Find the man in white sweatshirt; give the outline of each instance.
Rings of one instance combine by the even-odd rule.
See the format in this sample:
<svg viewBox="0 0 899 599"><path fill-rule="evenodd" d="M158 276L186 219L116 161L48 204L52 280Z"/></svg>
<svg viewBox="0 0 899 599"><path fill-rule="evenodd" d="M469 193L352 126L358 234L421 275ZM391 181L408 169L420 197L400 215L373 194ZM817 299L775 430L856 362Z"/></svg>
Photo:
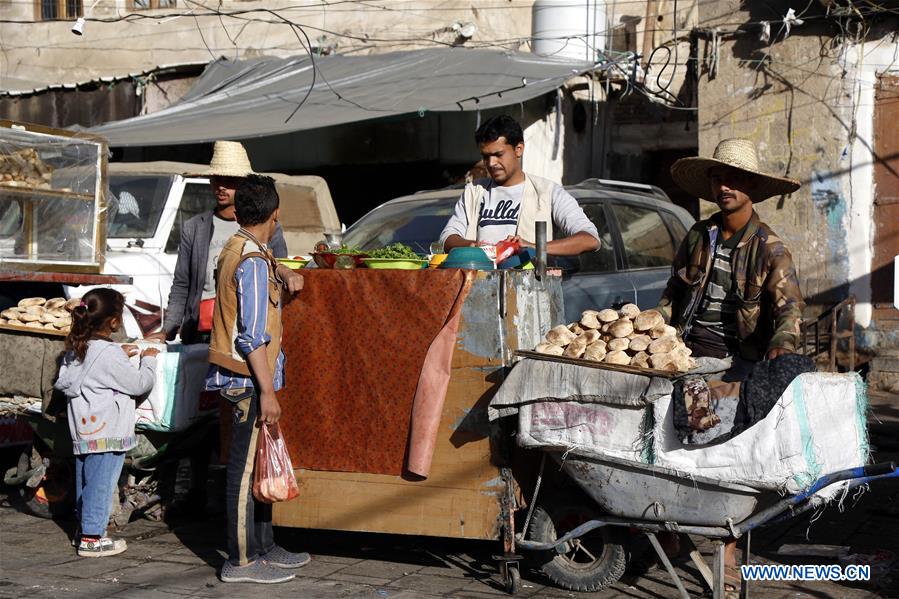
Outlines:
<svg viewBox="0 0 899 599"><path fill-rule="evenodd" d="M440 237L445 253L456 247L476 246L480 244L493 244L505 240L518 241L523 247L532 247L536 241L535 222L547 221L547 253L551 255L572 256L598 249L600 244L597 228L586 216L577 201L557 183L524 172L521 165L524 148L523 132L519 123L507 115L500 115L487 120L476 130L475 139L490 178L476 180L467 185ZM564 236L553 239L553 225Z"/></svg>

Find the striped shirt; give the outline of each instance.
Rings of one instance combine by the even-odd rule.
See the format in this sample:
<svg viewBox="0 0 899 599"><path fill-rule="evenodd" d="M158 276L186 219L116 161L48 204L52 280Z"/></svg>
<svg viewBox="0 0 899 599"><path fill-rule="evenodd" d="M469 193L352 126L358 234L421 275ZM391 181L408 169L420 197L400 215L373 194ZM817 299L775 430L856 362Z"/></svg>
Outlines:
<svg viewBox="0 0 899 599"><path fill-rule="evenodd" d="M269 302L269 265L263 258L253 257L242 261L235 272L238 299L236 349L245 358L253 351L271 341L271 336L266 330L267 314ZM206 390L213 390L255 387L253 377L248 377L211 363L206 379ZM273 376L274 391L281 389L284 383L284 354L281 350L277 359Z"/></svg>
<svg viewBox="0 0 899 599"><path fill-rule="evenodd" d="M728 238L714 245L714 255L708 283L693 320L690 337L697 355L709 355L720 357L732 353L737 343L737 334L736 315L739 303L733 282L731 263L731 255L743 236L745 227Z"/></svg>

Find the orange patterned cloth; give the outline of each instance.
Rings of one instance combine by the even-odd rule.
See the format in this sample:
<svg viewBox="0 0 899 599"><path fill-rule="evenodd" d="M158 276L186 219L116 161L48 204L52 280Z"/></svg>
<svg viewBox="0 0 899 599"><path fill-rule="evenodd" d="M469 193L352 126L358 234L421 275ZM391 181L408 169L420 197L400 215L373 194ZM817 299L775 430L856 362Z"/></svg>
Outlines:
<svg viewBox="0 0 899 599"><path fill-rule="evenodd" d="M282 346L286 355L286 387L278 394L282 409L281 426L294 468L396 475L402 474L416 389L428 349L453 313L457 301L464 301L468 275L459 269L407 271L395 270L353 270L305 269L305 285L299 296L284 307L282 315L284 326Z"/></svg>

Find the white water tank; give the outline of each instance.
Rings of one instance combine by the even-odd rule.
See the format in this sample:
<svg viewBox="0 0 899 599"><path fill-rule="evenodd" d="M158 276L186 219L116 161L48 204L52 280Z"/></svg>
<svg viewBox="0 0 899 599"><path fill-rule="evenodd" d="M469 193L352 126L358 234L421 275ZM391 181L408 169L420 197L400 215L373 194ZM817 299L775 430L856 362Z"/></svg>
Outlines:
<svg viewBox="0 0 899 599"><path fill-rule="evenodd" d="M598 61L598 52L604 50L607 30L605 1L592 0L536 0L533 5L532 14L532 52L539 55L558 57L594 62Z"/></svg>

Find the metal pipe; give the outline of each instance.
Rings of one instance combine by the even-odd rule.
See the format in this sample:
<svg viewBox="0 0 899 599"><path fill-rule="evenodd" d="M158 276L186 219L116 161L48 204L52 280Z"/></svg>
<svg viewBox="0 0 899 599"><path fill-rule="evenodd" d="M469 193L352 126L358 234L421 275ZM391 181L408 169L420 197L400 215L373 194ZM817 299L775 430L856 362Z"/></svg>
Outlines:
<svg viewBox="0 0 899 599"><path fill-rule="evenodd" d="M682 599L690 599L689 595L684 587L682 582L661 545L657 539L655 533L650 532L645 533L656 553L678 590Z"/></svg>
<svg viewBox="0 0 899 599"><path fill-rule="evenodd" d="M546 273L547 251L547 225L546 221L537 221L535 224L535 240L537 256L536 255L537 265L537 276L538 280L543 281Z"/></svg>

